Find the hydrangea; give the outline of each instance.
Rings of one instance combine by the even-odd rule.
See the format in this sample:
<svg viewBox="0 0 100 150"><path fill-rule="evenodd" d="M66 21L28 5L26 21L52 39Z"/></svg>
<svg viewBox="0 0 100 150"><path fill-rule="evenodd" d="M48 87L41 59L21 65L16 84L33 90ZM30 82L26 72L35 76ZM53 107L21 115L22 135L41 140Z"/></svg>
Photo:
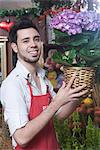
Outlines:
<svg viewBox="0 0 100 150"><path fill-rule="evenodd" d="M97 14L97 13L93 11L89 11L81 12L78 13L70 9L66 9L56 15L51 19L51 23L50 24L51 28L53 28L61 30L62 32L66 32L70 35L74 35L80 33L82 33L84 29L85 30L89 30L94 31L99 28L100 28L100 14Z"/></svg>
<svg viewBox="0 0 100 150"><path fill-rule="evenodd" d="M76 66L100 66L100 14L93 11L76 12L70 9L64 9L64 10L58 13L51 18L50 25L52 29L53 27L55 34L55 43L58 45L63 45L62 50L57 52L53 57L54 60L59 63L65 64L71 66L75 65Z"/></svg>

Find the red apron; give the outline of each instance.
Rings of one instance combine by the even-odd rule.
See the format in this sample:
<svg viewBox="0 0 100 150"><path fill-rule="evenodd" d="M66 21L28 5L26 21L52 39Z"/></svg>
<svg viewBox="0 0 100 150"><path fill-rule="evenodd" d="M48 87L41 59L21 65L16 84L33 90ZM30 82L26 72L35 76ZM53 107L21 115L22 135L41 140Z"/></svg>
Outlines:
<svg viewBox="0 0 100 150"><path fill-rule="evenodd" d="M56 139L56 136L54 127L53 123L53 119L51 119L45 127L38 133L28 145L27 147L23 148L21 148L18 144L15 149L16 150L56 150L60 149ZM43 110L44 109L50 104L51 100L51 96L49 91L47 91L47 94L39 96L33 96L32 91L32 89L30 84L28 81L29 90L30 88L31 100L31 104L29 114L29 120L31 120L38 116Z"/></svg>

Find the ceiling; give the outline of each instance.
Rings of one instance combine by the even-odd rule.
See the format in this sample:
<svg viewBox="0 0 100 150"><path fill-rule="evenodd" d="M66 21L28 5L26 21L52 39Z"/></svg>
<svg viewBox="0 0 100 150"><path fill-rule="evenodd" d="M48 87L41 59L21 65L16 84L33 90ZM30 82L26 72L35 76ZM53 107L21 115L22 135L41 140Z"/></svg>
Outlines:
<svg viewBox="0 0 100 150"><path fill-rule="evenodd" d="M0 0L0 9L15 9L28 8L32 7L32 3L31 0Z"/></svg>

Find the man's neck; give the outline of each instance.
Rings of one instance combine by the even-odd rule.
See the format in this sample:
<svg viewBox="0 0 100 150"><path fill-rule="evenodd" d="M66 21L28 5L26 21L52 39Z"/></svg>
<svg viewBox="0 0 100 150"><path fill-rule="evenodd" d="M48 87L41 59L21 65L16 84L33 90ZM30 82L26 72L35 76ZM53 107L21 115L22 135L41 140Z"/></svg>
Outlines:
<svg viewBox="0 0 100 150"><path fill-rule="evenodd" d="M37 63L28 63L21 60L19 60L24 66L31 74L33 79L35 82L37 86L41 93L41 86L39 77L37 73Z"/></svg>
<svg viewBox="0 0 100 150"><path fill-rule="evenodd" d="M28 63L21 60L19 60L24 66L25 67L26 67L29 72L30 72L33 77L36 77L37 76L36 67L37 64L35 63Z"/></svg>

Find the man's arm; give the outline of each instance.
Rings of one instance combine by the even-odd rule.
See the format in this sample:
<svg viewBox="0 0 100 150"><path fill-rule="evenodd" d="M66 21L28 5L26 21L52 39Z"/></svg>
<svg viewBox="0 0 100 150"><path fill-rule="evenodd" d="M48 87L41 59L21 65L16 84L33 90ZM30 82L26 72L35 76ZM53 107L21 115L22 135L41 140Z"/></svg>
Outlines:
<svg viewBox="0 0 100 150"><path fill-rule="evenodd" d="M78 102L79 97L80 97L86 93L87 93L87 90L81 92L81 90L85 88L87 86L82 86L75 89L71 89L71 86L75 78L76 77L72 77L72 78L66 87L65 83L64 82L62 86L63 87L61 87L57 93L57 94L54 99L44 111L38 116L34 119L28 122L23 128L17 129L13 135L14 138L19 145L23 147L27 145L35 136L38 133L43 129L48 122L55 114L59 108L65 104L69 103L69 102L73 101L73 102L77 100Z"/></svg>
<svg viewBox="0 0 100 150"><path fill-rule="evenodd" d="M60 108L61 104L55 99L55 101L51 102L49 106L38 116L34 119L28 122L25 126L26 127L23 127L19 129L16 130L13 136L17 143L22 147L28 146L27 145L35 136L36 135L42 130L49 121L54 115L59 108Z"/></svg>
<svg viewBox="0 0 100 150"><path fill-rule="evenodd" d="M56 115L59 120L65 119L66 118L70 116L76 109L79 105L81 103L78 101L74 101L76 102L70 102L62 106L58 111Z"/></svg>

